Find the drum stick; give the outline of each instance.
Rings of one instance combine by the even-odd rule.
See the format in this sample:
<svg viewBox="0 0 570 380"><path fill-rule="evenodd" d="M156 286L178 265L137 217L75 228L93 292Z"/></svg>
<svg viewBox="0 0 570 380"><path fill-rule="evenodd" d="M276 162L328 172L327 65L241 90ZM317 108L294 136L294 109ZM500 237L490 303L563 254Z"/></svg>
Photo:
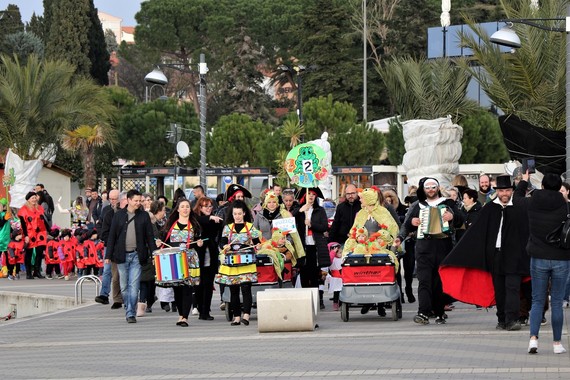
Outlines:
<svg viewBox="0 0 570 380"><path fill-rule="evenodd" d="M206 238L202 239L198 239L204 241L210 240L209 239L209 238ZM189 244L195 244L199 241L192 241L194 242L190 242Z"/></svg>

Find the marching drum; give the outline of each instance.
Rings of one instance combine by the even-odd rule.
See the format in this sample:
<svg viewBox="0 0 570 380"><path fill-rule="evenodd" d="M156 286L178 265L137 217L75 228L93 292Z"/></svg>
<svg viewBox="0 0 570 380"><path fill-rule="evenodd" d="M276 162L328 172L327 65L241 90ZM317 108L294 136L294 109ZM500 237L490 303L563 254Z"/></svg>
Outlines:
<svg viewBox="0 0 570 380"><path fill-rule="evenodd" d="M231 248L232 250L227 252L225 255L225 260L224 264L230 267L235 267L248 265L256 263L256 256L254 248L252 246L232 245Z"/></svg>
<svg viewBox="0 0 570 380"><path fill-rule="evenodd" d="M165 287L170 287L184 284L193 285L199 285L200 273L198 254L194 249L178 248L167 248L157 250L153 252L153 257L156 273L156 286Z"/></svg>

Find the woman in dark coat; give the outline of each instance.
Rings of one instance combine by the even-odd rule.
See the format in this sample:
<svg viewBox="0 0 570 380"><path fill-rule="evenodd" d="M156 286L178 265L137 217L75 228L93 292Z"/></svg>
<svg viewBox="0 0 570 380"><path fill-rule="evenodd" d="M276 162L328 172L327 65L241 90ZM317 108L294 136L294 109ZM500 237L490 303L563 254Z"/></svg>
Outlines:
<svg viewBox="0 0 570 380"><path fill-rule="evenodd" d="M478 217L482 206L478 200L478 193L476 190L467 188L463 194L463 204L460 210L463 216L464 222L464 228L456 229L456 239L459 240L463 236L465 232L470 226L474 224Z"/></svg>
<svg viewBox="0 0 570 380"><path fill-rule="evenodd" d="M218 256L219 252L217 239L221 232L223 227L223 219L212 214L214 206L212 200L207 197L202 197L197 202L193 210L201 229L204 245L196 249L198 253L200 265L200 283L196 288L196 301L199 314L199 319L211 321L215 319L210 314L211 304L213 293L214 280L218 267Z"/></svg>
<svg viewBox="0 0 570 380"><path fill-rule="evenodd" d="M315 188L302 189L299 194L301 207L295 217L297 229L306 254L306 259L304 265L300 259L300 266L301 284L303 288L318 287L321 280L321 267L329 267L331 263L327 245L327 239L324 234L328 231L328 219L325 210L319 204L317 198L325 199L320 189L317 187ZM319 291L320 297L320 307L324 310L323 295L323 291Z"/></svg>

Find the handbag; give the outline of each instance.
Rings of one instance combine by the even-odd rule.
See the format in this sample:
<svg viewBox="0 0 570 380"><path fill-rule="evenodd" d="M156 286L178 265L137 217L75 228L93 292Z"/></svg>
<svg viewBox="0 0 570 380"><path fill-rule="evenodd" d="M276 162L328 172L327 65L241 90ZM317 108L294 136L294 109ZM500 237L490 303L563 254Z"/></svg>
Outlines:
<svg viewBox="0 0 570 380"><path fill-rule="evenodd" d="M570 208L568 202L566 202L567 210L567 214L566 218L556 229L549 233L546 237L546 242L554 246L564 249L570 249Z"/></svg>

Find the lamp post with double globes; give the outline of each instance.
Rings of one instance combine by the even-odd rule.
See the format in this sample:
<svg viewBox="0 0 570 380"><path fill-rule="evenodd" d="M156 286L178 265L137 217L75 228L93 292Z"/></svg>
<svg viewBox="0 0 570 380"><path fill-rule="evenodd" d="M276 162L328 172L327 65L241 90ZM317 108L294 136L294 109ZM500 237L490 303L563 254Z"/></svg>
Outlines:
<svg viewBox="0 0 570 380"><path fill-rule="evenodd" d="M490 41L499 45L515 48L521 48L521 43L520 38L512 28L514 23L522 24L548 31L566 33L566 73L565 86L566 100L565 104L566 136L566 166L565 177L566 181L570 180L570 2L566 9L566 17L548 18L518 19L504 19L498 21L508 24L506 26L491 35ZM550 27L539 23L549 21L565 21L565 27Z"/></svg>

